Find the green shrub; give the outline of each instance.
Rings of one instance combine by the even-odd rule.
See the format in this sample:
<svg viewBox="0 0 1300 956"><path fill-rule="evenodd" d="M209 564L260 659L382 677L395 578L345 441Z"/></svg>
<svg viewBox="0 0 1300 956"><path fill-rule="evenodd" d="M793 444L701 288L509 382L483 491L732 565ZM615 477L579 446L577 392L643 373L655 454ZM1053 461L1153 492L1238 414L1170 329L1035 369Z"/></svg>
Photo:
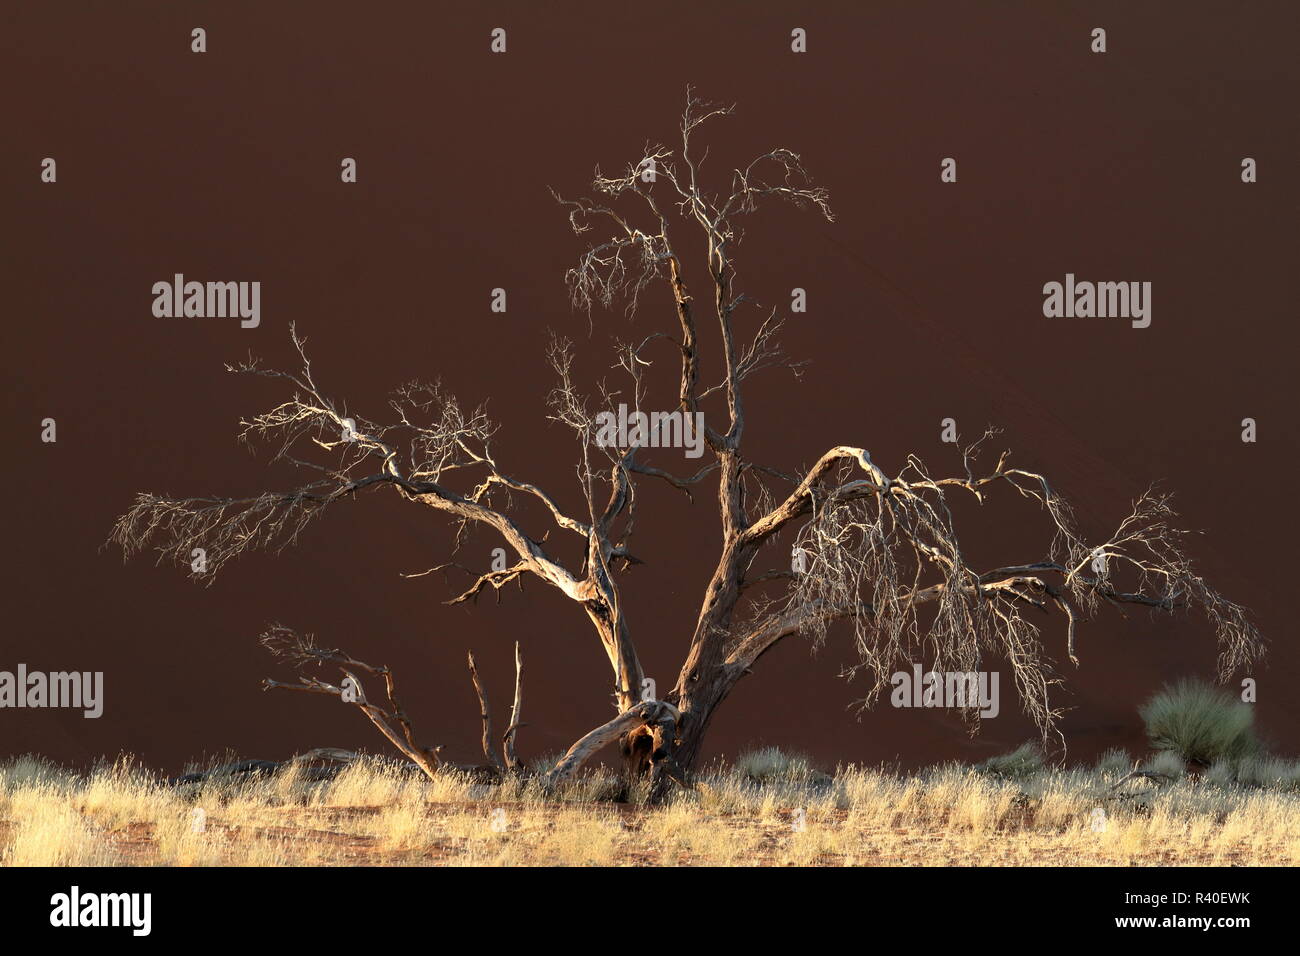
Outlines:
<svg viewBox="0 0 1300 956"><path fill-rule="evenodd" d="M1237 763L1235 777L1239 784L1274 790L1293 790L1300 786L1300 763L1263 755L1244 759Z"/></svg>
<svg viewBox="0 0 1300 956"><path fill-rule="evenodd" d="M769 747L743 753L737 757L734 765L736 770L752 782L761 783L777 781L796 781L807 780L814 776L815 772L808 758L798 754L788 754L776 747Z"/></svg>
<svg viewBox="0 0 1300 956"><path fill-rule="evenodd" d="M979 772L993 776L1007 778L1023 778L1042 771L1044 767L1043 753L1037 743L1030 740L1011 753L995 756L977 765L975 769Z"/></svg>
<svg viewBox="0 0 1300 956"><path fill-rule="evenodd" d="M1143 765L1142 769L1149 772L1157 773L1174 780L1182 779L1186 772L1186 762L1180 754L1172 750L1162 750Z"/></svg>
<svg viewBox="0 0 1300 956"><path fill-rule="evenodd" d="M1202 779L1213 784L1224 787L1237 783L1237 766L1234 761L1226 758L1219 758L1203 773Z"/></svg>
<svg viewBox="0 0 1300 956"><path fill-rule="evenodd" d="M1253 726L1253 709L1230 694L1201 680L1182 680L1154 695L1140 710L1150 742L1156 749L1174 753L1186 760L1209 766L1221 758L1236 760L1256 753L1260 750Z"/></svg>
<svg viewBox="0 0 1300 956"><path fill-rule="evenodd" d="M1121 748L1111 748L1104 752L1097 761L1096 768L1099 772L1119 775L1124 774L1133 769L1134 762L1128 752Z"/></svg>

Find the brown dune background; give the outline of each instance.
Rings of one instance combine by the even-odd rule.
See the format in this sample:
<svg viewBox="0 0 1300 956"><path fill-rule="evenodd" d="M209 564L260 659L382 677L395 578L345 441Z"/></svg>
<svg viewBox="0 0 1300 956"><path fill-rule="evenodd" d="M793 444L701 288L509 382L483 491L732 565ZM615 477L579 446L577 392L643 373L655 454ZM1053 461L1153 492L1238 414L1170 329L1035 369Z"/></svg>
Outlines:
<svg viewBox="0 0 1300 956"><path fill-rule="evenodd" d="M774 205L751 218L739 252L739 287L763 306L787 308L792 287L808 289L809 310L788 323L787 352L813 362L801 384L773 371L751 383L747 451L758 462L791 470L838 443L863 445L890 472L913 450L939 472L957 465L938 423L951 415L965 440L996 423L1019 464L1051 475L1094 535L1108 532L1152 479L1173 489L1207 578L1255 612L1273 647L1259 678L1258 724L1280 750L1300 750L1299 656L1289 614L1297 440L1294 396L1298 8L1292 3L1008 3L272 4L250 2L0 5L0 77L8 105L0 169L7 357L4 396L7 616L0 668L105 671L106 713L95 721L67 711L0 711L0 754L36 751L75 765L126 750L169 770L207 752L279 757L310 746L382 747L364 718L333 700L260 691L262 676L288 678L255 643L264 624L278 620L396 671L420 736L460 762L478 759L479 721L463 658L472 647L499 712L509 701L513 641L525 648L525 754L553 753L611 715L609 668L582 613L536 581L472 608L443 606L451 591L438 577L400 578L448 559L449 523L388 493L367 494L314 522L295 549L243 559L204 589L175 569L100 547L136 491L237 496L294 485L296 474L235 442L237 422L285 397L275 382L229 376L222 367L251 353L290 368L289 323L306 335L319 382L352 409L381 418L388 389L412 378L438 378L468 406L489 402L500 465L579 508L570 436L544 419L549 328L578 341L580 381L612 376L609 344L671 323L670 301L656 288L631 326L620 310L587 318L570 312L562 277L584 246L546 190L585 194L594 168L621 169L650 139L674 145L686 85L739 108L700 132L718 188L730 168L777 144L795 149L831 196L837 222ZM861 690L836 676L848 658L844 635L818 653L793 638L769 655L715 718L709 755L772 743L828 761L980 759L1033 736L1012 697L973 740L954 715L880 705L860 719L849 706ZM1137 705L1169 678L1213 674L1214 639L1201 619L1104 612L1079 633L1080 667L1057 692L1072 759L1143 743ZM624 595L646 670L665 689L674 682L717 547L714 503L647 484L634 549L646 562L625 578ZM1121 320L1043 318L1041 286L1070 272L1082 279L1152 281L1153 324L1142 331ZM150 286L179 272L194 280L261 280L262 326L244 331L234 319L155 319ZM990 565L1043 558L1042 516L1002 494L992 507L959 509L973 561ZM478 533L461 556L482 566L497 541ZM1044 621L1048 652L1064 661L1064 622ZM359 183L339 182L341 158L358 159ZM489 54L489 31L508 30L508 53ZM939 162L956 157L959 182L940 184ZM1091 54L1089 32L1107 28L1109 53ZM492 288L508 289L509 312L489 312ZM809 53L789 52L793 27L808 30ZM1240 183L1244 156L1258 159L1259 183ZM58 184L38 181L45 156L58 160ZM703 299L707 281L696 255L688 280ZM208 53L189 52L194 26L208 30ZM44 417L58 420L58 444L39 442ZM1245 416L1259 421L1257 444L1239 440Z"/></svg>

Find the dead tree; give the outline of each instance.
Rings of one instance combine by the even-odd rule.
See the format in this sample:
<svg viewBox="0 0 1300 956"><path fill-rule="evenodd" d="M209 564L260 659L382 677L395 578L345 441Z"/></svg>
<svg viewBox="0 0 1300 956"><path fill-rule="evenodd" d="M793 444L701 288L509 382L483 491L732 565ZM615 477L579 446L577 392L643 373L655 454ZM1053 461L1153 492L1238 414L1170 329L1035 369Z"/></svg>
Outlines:
<svg viewBox="0 0 1300 956"><path fill-rule="evenodd" d="M173 498L141 493L111 535L128 555L149 548L187 565L194 547L207 549L209 582L225 562L255 547L284 547L331 504L382 488L498 536L515 556L510 566L479 573L453 603L535 577L574 602L590 622L611 667L617 716L576 743L550 775L558 783L607 743L619 739L629 769L680 779L695 765L712 716L731 691L773 645L798 632L822 641L836 627L850 631L867 689L862 704L874 701L896 667L921 659L940 671L976 672L987 657L1006 658L1025 709L1047 736L1057 724L1048 689L1058 681L1035 618L1054 610L1062 615L1066 656L1075 661L1075 627L1103 605L1131 604L1164 611L1192 606L1206 615L1220 642L1219 672L1224 677L1262 653L1262 639L1245 610L1211 590L1185 555L1168 496L1148 491L1106 540L1085 541L1065 501L1041 474L1010 465L1007 452L981 472L977 459L992 431L964 450L955 477L935 477L915 455L888 472L863 446L844 444L829 449L810 467L787 474L744 456L745 388L764 369L797 369L776 344L781 321L774 310L747 320L749 300L734 287L741 224L766 201L786 200L833 221L827 191L811 182L797 153L778 147L727 174L722 193L706 187L694 138L701 125L733 110L701 102L688 92L677 153L656 145L614 178L596 173L592 198L562 199L575 233L603 230L566 276L573 306L586 313L621 302L634 315L651 284L663 282L673 307L672 323L618 349L618 364L629 377L629 392L600 388L596 406L610 412L617 396L637 410L652 407L647 371L658 354L668 353L674 366L672 397L658 407L679 411L682 428L699 421L711 460L692 474L678 474L649 460L655 437L640 430L619 443L598 440L598 418L573 381L574 351L554 336L548 356L559 381L549 397L550 417L576 433L581 511L572 514L542 488L499 468L491 444L495 428L481 410L470 413L437 386L408 385L394 393L388 422L352 416L317 383L297 332L292 337L303 367L296 374L268 370L251 361L230 370L280 378L294 389L292 398L243 424L243 439L272 441L280 458L315 473L317 478L291 491L243 498ZM659 701L641 701L642 669L621 598L620 573L637 560L629 549L640 482L664 480L687 495L706 481L715 488L721 523L719 550L675 686ZM1043 512L1053 528L1039 552L986 569L971 567L957 535L949 498L967 495L980 504L1000 492ZM522 496L540 502L557 532L582 541L583 563L574 569L555 559L543 536L522 528L514 502ZM673 230L682 224L703 236L705 301L693 297ZM719 380L703 384L697 323L704 313L717 326ZM376 723L410 757L410 738ZM775 568L759 566L764 553L778 557ZM314 450L317 460L299 459L299 447Z"/></svg>

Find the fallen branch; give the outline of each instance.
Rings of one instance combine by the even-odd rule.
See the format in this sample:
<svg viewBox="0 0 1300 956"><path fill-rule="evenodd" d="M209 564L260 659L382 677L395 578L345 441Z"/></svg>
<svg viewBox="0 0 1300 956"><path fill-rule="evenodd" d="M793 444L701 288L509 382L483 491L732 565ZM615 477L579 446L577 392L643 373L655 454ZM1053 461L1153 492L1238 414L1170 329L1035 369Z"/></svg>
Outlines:
<svg viewBox="0 0 1300 956"><path fill-rule="evenodd" d="M303 780L314 781L333 779L360 757L356 752L335 748L317 748L284 761L274 761L250 759L229 763L212 769L184 774L169 778L168 783L172 785L199 783L219 778L267 776L291 767L302 767Z"/></svg>

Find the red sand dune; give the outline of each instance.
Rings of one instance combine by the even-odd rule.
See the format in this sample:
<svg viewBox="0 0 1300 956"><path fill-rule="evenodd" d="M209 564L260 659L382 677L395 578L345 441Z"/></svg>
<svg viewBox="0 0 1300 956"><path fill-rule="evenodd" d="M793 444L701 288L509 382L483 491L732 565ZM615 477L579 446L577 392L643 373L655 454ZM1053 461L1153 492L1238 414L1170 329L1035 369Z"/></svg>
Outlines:
<svg viewBox="0 0 1300 956"><path fill-rule="evenodd" d="M938 423L953 416L966 440L995 423L1020 464L1049 474L1094 535L1110 529L1150 480L1175 489L1207 578L1255 612L1274 649L1259 678L1258 724L1282 752L1300 752L1299 660L1283 587L1295 519L1270 476L1294 473L1292 222L1296 187L1281 171L1298 146L1279 73L1296 16L1279 8L1248 28L1227 11L1171 23L1159 11L1112 11L1110 31L1125 38L1102 63L1090 58L1079 19L1027 2L1011 14L916 9L807 15L811 53L791 62L788 13L750 3L742 21L690 7L690 24L636 7L601 14L620 44L587 43L553 7L510 12L511 53L489 61L483 24L463 10L361 32L323 11L308 31L282 11L208 13L221 39L201 63L184 49L190 14L163 13L109 45L118 13L89 10L71 24L38 6L14 14L23 45L0 60L5 88L21 90L0 172L12 188L4 229L8 326L5 498L11 505L4 573L11 595L1 666L105 671L106 713L96 721L61 712L0 712L0 753L35 751L78 764L126 750L168 770L207 752L275 757L315 746L381 747L365 719L335 701L259 691L262 676L283 676L254 641L264 624L278 620L396 671L420 735L456 761L476 760L479 725L463 656L472 647L498 710L507 707L514 640L525 652L525 754L556 751L611 714L609 669L581 612L534 581L473 608L442 606L452 592L437 577L399 578L447 560L448 523L389 494L367 495L312 524L295 549L245 559L204 590L166 567L98 548L136 491L236 495L292 486L296 475L235 443L236 422L280 399L277 383L227 376L221 366L253 352L282 367L290 362L289 321L307 336L318 380L352 409L380 418L387 389L415 377L433 379L502 422L496 460L577 508L572 441L545 418L547 328L579 340L583 381L613 374L607 346L672 321L663 292L648 295L633 326L617 311L587 319L568 310L562 276L582 248L545 188L580 194L597 162L608 172L637 157L647 137L672 143L685 84L739 105L735 117L702 132L712 176L775 144L793 147L832 194L834 225L785 207L751 216L739 253L739 287L764 306L787 307L792 287L808 289L809 311L789 321L786 351L813 362L801 385L774 371L753 380L746 447L756 461L789 470L841 442L862 445L891 472L913 451L939 472L956 465ZM765 658L715 718L710 754L770 743L834 761L974 759L1011 749L1034 734L1011 702L972 740L955 715L880 706L857 720L842 639L816 654L793 638ZM1214 641L1201 619L1106 612L1079 632L1080 668L1061 665L1070 757L1143 746L1137 706L1170 677L1213 673ZM646 486L625 595L645 669L666 689L679 668L717 541L712 501ZM149 287L172 273L263 282L263 325L151 316ZM1154 283L1153 325L1142 331L1112 320L1043 318L1040 287L1067 274ZM1043 558L1042 517L1006 493L986 509L960 508L972 559L992 565ZM625 64L673 51L658 83L633 83ZM1240 156L1258 154L1267 177L1247 188L1235 178ZM1044 620L1048 650L1064 662L1064 621ZM58 186L40 185L33 157L59 157ZM484 566L496 541L477 535L461 559ZM337 183L339 157L358 156L359 183ZM58 444L37 445L35 422L58 418ZM959 183L939 184L939 160L958 157ZM1243 416L1261 423L1258 444L1238 440ZM494 287L509 290L508 314L487 311ZM707 279L697 268L687 278L702 304Z"/></svg>

